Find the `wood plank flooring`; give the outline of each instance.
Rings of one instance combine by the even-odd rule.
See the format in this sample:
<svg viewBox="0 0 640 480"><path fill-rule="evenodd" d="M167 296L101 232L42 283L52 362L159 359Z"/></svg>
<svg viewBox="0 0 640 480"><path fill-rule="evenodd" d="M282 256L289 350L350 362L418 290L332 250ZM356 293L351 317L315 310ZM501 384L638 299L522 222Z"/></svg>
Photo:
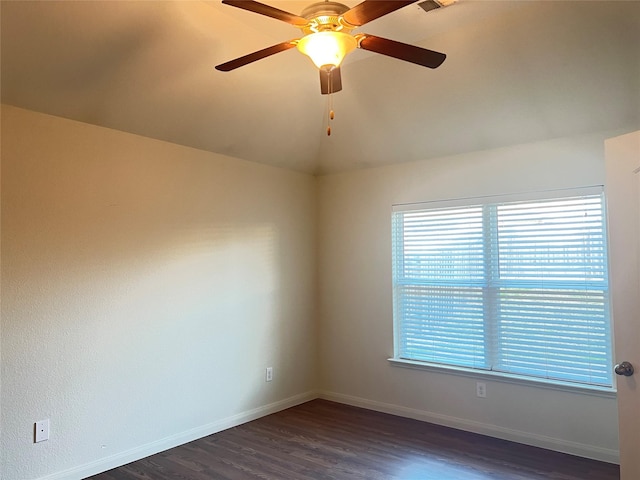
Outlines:
<svg viewBox="0 0 640 480"><path fill-rule="evenodd" d="M94 480L316 480L610 480L620 480L618 466L500 440L323 400L315 400L160 453L90 478Z"/></svg>

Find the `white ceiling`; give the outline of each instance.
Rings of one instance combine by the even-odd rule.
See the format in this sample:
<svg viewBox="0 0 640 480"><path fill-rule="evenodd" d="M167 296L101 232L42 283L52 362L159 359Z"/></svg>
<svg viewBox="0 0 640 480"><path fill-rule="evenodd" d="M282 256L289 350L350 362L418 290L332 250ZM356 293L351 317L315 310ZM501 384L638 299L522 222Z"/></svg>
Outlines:
<svg viewBox="0 0 640 480"><path fill-rule="evenodd" d="M293 49L227 73L214 70L215 65L268 46L300 36L297 29L285 23L213 1L1 1L2 103L147 136L248 160L319 174L436 157L599 131L640 129L640 1L482 1L462 0L453 6L426 13L416 3L363 26L361 31L417 45L448 54L445 63L436 71L361 50L351 53L342 68L343 90L332 98L336 114L330 138L326 136L326 96L320 96L318 74L308 58ZM298 14L311 2L262 0L267 4ZM360 2L345 0L349 7Z"/></svg>

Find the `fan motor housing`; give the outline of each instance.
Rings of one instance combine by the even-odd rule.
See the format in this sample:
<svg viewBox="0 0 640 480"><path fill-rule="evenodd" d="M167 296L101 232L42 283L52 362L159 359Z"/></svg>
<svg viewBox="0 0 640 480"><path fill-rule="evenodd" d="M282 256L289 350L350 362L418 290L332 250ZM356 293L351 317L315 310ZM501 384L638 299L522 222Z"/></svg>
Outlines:
<svg viewBox="0 0 640 480"><path fill-rule="evenodd" d="M349 10L349 7L338 2L330 1L325 1L312 4L302 11L301 16L309 20L309 25L303 28L304 33L313 33L323 31L339 31L344 30L348 31L347 27L340 22L340 16L344 13Z"/></svg>

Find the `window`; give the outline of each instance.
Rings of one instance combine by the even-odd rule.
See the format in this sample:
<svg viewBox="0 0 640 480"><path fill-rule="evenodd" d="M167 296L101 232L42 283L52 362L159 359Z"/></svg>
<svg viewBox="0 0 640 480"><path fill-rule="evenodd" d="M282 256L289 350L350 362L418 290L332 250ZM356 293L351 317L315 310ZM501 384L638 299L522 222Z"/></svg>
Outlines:
<svg viewBox="0 0 640 480"><path fill-rule="evenodd" d="M540 194L536 200L498 197L427 204L394 206L393 215L393 277L395 348L395 359L446 365L611 388L611 350L606 243L602 187L566 193Z"/></svg>

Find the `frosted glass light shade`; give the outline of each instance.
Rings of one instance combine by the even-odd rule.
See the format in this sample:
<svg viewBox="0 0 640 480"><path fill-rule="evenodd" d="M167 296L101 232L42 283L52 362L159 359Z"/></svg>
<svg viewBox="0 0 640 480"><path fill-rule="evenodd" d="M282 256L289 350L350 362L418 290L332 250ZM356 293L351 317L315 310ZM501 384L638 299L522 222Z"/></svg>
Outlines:
<svg viewBox="0 0 640 480"><path fill-rule="evenodd" d="M297 48L304 54L310 57L314 64L319 68L329 65L338 67L346 55L357 47L357 41L352 35L341 32L327 31L314 33L307 35L298 41Z"/></svg>

